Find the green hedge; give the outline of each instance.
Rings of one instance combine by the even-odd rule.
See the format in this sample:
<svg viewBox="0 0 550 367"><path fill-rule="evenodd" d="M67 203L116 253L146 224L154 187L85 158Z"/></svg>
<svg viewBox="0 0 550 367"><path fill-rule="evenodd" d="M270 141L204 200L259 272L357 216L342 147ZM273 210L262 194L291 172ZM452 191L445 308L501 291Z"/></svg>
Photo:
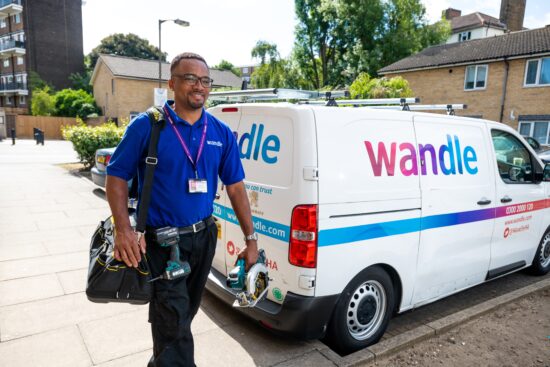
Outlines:
<svg viewBox="0 0 550 367"><path fill-rule="evenodd" d="M95 153L97 149L113 147L117 146L121 139L126 127L118 127L113 123L107 123L96 127L86 126L80 119L77 125L62 127L62 135L64 139L72 142L74 148L78 155L80 162L83 163L86 169L90 169L94 165Z"/></svg>

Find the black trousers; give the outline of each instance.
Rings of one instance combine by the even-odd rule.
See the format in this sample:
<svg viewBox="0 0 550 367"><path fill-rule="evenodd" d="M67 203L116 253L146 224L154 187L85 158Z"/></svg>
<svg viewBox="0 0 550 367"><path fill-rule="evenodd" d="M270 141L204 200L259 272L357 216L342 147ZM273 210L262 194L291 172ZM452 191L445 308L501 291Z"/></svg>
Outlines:
<svg viewBox="0 0 550 367"><path fill-rule="evenodd" d="M149 306L149 320L152 329L154 360L154 367L194 366L194 345L191 330L191 323L199 308L202 295L213 259L217 240L217 226L212 224L200 232L180 235L179 247L181 260L189 261L191 272L188 276L173 280L158 280L153 283L153 296ZM163 247L146 237L147 243L147 253L152 276L156 277L163 273L169 260L170 248Z"/></svg>

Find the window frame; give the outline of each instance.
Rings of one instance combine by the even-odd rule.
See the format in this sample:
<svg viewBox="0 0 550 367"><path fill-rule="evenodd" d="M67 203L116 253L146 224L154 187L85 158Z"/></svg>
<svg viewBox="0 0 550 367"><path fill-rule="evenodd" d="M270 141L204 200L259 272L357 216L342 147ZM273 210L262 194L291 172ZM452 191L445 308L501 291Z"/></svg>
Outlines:
<svg viewBox="0 0 550 367"><path fill-rule="evenodd" d="M550 57L539 57L541 58L530 59L526 59L525 66L523 83L523 87L526 88L531 88L550 87L550 83L544 84L540 84L540 74L542 66L542 60L547 59L548 59L550 63ZM534 61L538 62L537 63L537 70L534 84L527 84L527 75L529 63Z"/></svg>
<svg viewBox="0 0 550 367"><path fill-rule="evenodd" d="M19 98L19 102L20 106L22 104L26 104L26 96L22 95L20 95Z"/></svg>
<svg viewBox="0 0 550 367"><path fill-rule="evenodd" d="M10 60L11 59L7 58L3 60L3 67L6 68L10 67Z"/></svg>
<svg viewBox="0 0 550 367"><path fill-rule="evenodd" d="M473 65L470 65L466 66L465 70L464 83L464 91L466 92L475 91L486 90L488 82L489 66L488 64L477 64ZM479 67L485 67L486 71L484 83L484 87L476 87L478 70ZM474 80L474 84L473 88L470 89L466 88L467 78L468 72L468 68L472 68L470 67L475 67Z"/></svg>
<svg viewBox="0 0 550 367"><path fill-rule="evenodd" d="M547 123L546 140L547 141L542 141L538 139L536 140L541 144L547 145L550 144L550 140L549 136L550 132L550 120L545 120L541 119L543 120L525 121L521 121L521 119L518 123L518 132L521 136L521 128L522 124L528 124L529 126L529 132L528 136L536 139L533 135L534 133L535 123Z"/></svg>
<svg viewBox="0 0 550 367"><path fill-rule="evenodd" d="M459 32L458 35L458 42L464 42L470 40L471 40L471 31L465 31L463 32ZM466 37L466 39L463 39L463 35L467 36Z"/></svg>
<svg viewBox="0 0 550 367"><path fill-rule="evenodd" d="M538 163L527 147L525 145L517 136L508 131L496 128L492 128L490 131L491 143L492 150L494 155L496 165L496 172L502 182L506 185L523 185L527 184L534 185L540 184L534 181L535 177L535 164ZM493 139L494 139L493 132L496 131L507 134L513 137L525 150L529 156L531 169L531 181L512 181L508 182L501 176L500 171L498 165L498 159L497 157Z"/></svg>

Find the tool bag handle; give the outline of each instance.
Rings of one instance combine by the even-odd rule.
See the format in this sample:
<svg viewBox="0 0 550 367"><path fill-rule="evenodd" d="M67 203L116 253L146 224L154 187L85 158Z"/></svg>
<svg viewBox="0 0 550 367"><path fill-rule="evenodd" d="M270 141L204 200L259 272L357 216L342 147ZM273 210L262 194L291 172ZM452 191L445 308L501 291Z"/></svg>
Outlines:
<svg viewBox="0 0 550 367"><path fill-rule="evenodd" d="M152 127L147 156L145 160L146 167L145 168L143 190L142 188L141 197L138 204L138 215L136 227L136 232L144 234L146 226L147 213L149 207L151 190L152 188L155 168L158 162L157 155L157 148L161 129L164 126L165 118L161 108L153 106L149 108L146 112L151 122Z"/></svg>

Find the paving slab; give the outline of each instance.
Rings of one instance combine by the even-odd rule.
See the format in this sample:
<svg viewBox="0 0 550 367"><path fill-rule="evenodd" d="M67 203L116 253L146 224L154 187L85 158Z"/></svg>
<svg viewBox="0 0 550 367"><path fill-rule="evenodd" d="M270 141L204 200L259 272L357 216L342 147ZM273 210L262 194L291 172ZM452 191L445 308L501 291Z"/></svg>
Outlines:
<svg viewBox="0 0 550 367"><path fill-rule="evenodd" d="M152 349L148 349L148 350L130 355L125 357L120 358L104 363L97 365L99 367L134 367L138 366L141 367L145 367L150 359L153 353Z"/></svg>
<svg viewBox="0 0 550 367"><path fill-rule="evenodd" d="M112 303L106 304L98 304L88 301L84 293L78 293L48 299L16 305L0 307L0 341L4 341L23 337L93 320L97 320L128 312L134 311L143 306L139 306L127 304Z"/></svg>
<svg viewBox="0 0 550 367"><path fill-rule="evenodd" d="M76 236L82 236L82 233L76 228L66 227L66 228L51 230L44 230L31 232L11 233L0 233L0 246L14 246L22 244L35 243L39 243L50 240L57 240L74 238Z"/></svg>
<svg viewBox="0 0 550 367"><path fill-rule="evenodd" d="M278 367L293 367L297 366L304 367L334 367L337 365L327 358L321 353L316 350L307 353L298 357L293 358L284 362L279 363L273 366Z"/></svg>
<svg viewBox="0 0 550 367"><path fill-rule="evenodd" d="M65 294L69 294L81 292L84 292L86 288L88 269L88 268L70 271L56 273Z"/></svg>
<svg viewBox="0 0 550 367"><path fill-rule="evenodd" d="M30 243L24 243L15 245L7 243L0 244L0 262L11 260L15 260L29 258L45 256L49 255L49 253L45 246L41 243L32 242Z"/></svg>
<svg viewBox="0 0 550 367"><path fill-rule="evenodd" d="M73 253L54 255L44 256L37 258L33 258L17 260L13 260L0 262L0 281L34 276L38 275L49 274L61 271L76 270L88 267L89 257L89 251L82 251Z"/></svg>
<svg viewBox="0 0 550 367"><path fill-rule="evenodd" d="M42 367L85 367L92 366L92 363L77 327L73 325L68 327L7 342L0 343L0 366L5 367L41 366Z"/></svg>
<svg viewBox="0 0 550 367"><path fill-rule="evenodd" d="M5 306L19 304L27 302L50 298L63 295L64 293L63 289L58 279L54 273L45 275L18 279L0 282L0 307Z"/></svg>
<svg viewBox="0 0 550 367"><path fill-rule="evenodd" d="M152 348L152 341L150 325L147 321L148 315L148 308L142 308L142 309L92 321L80 323L79 327L86 346L94 364L99 364L130 355Z"/></svg>
<svg viewBox="0 0 550 367"><path fill-rule="evenodd" d="M59 254L70 253L74 252L89 251L90 245L91 236L92 232L91 231L90 236L85 237L83 236L75 236L71 238L51 240L43 241L42 244L46 249L48 253L52 255Z"/></svg>

